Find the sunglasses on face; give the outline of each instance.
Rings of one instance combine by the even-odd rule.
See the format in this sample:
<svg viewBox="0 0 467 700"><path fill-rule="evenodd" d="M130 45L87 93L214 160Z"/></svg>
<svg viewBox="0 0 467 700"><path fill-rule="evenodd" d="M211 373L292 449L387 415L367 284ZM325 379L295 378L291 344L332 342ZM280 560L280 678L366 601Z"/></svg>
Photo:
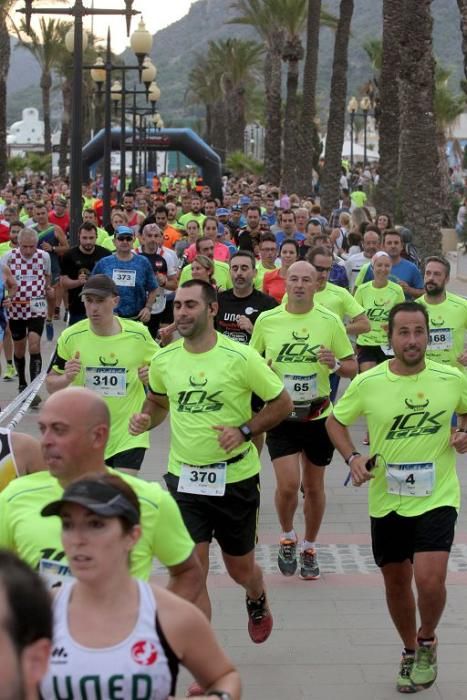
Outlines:
<svg viewBox="0 0 467 700"><path fill-rule="evenodd" d="M327 272L325 273L329 273L331 271L331 267L326 267L314 265L316 271L320 273Z"/></svg>
<svg viewBox="0 0 467 700"><path fill-rule="evenodd" d="M131 242L133 241L133 236L127 235L118 235L117 238L118 241L122 241Z"/></svg>

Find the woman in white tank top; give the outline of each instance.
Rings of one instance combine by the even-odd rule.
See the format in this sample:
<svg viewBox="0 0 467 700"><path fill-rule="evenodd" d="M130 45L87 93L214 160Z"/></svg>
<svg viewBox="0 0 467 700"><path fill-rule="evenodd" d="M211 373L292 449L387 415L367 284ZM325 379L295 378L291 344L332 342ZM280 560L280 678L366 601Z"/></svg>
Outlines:
<svg viewBox="0 0 467 700"><path fill-rule="evenodd" d="M166 700L174 695L179 662L186 667L205 691L204 697L219 697L223 700L239 700L241 696L239 675L218 644L208 621L202 613L190 603L155 585L133 579L129 572L129 560L132 550L141 535L138 499L128 484L117 476L106 475L76 481L66 489L61 500L50 504L41 511L44 516L60 516L62 523L62 543L73 577L58 590L54 602L54 636L50 667L41 685L41 697L45 700L73 699L79 700Z"/></svg>

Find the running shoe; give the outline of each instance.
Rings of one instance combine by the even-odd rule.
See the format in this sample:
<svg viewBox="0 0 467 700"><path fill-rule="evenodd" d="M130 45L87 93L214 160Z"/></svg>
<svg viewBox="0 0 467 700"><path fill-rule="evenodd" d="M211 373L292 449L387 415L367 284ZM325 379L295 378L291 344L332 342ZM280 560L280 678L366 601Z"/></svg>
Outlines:
<svg viewBox="0 0 467 700"><path fill-rule="evenodd" d="M247 596L246 599L246 605L249 619L248 622L248 630L251 640L255 643L259 644L265 642L270 635L273 627L273 620L264 591L258 600L253 600Z"/></svg>
<svg viewBox="0 0 467 700"><path fill-rule="evenodd" d="M415 654L402 654L399 672L396 685L398 693L413 693L418 691L413 685L410 679L411 672L413 668L415 660Z"/></svg>
<svg viewBox="0 0 467 700"><path fill-rule="evenodd" d="M32 409L38 408L42 400L40 396L38 395L36 395L32 400L30 406Z"/></svg>
<svg viewBox="0 0 467 700"><path fill-rule="evenodd" d="M53 340L54 336L54 328L52 320L47 320L45 325L46 331L46 337L49 342Z"/></svg>
<svg viewBox="0 0 467 700"><path fill-rule="evenodd" d="M204 696L205 694L205 690L195 681L188 687L187 692L185 697L195 697Z"/></svg>
<svg viewBox="0 0 467 700"><path fill-rule="evenodd" d="M282 538L280 541L277 561L280 572L285 576L292 576L295 574L297 567L297 557L296 550L297 542L290 539Z"/></svg>
<svg viewBox="0 0 467 700"><path fill-rule="evenodd" d="M304 580L315 580L320 578L320 572L317 558L316 549L307 549L300 554L300 578Z"/></svg>
<svg viewBox="0 0 467 700"><path fill-rule="evenodd" d="M15 367L11 364L8 363L4 374L3 376L3 380L7 382L13 381L13 380L16 376L16 372Z"/></svg>
<svg viewBox="0 0 467 700"><path fill-rule="evenodd" d="M422 642L418 647L415 653L415 661L410 675L410 679L416 690L429 688L435 682L437 675L437 638L432 642Z"/></svg>

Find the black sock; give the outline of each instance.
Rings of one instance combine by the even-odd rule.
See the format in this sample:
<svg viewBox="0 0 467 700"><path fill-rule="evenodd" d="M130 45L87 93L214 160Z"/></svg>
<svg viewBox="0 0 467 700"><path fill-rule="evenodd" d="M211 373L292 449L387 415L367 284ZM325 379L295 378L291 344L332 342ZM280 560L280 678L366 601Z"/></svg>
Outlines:
<svg viewBox="0 0 467 700"><path fill-rule="evenodd" d="M415 651L414 649L410 649L406 647L404 647L402 653L403 656L413 656L415 655Z"/></svg>
<svg viewBox="0 0 467 700"><path fill-rule="evenodd" d="M42 358L40 353L35 354L30 354L30 361L29 365L31 382L40 374L42 367Z"/></svg>
<svg viewBox="0 0 467 700"><path fill-rule="evenodd" d="M435 638L433 637L429 638L425 638L417 637L417 643L420 645L426 644L430 644L434 642L435 640Z"/></svg>
<svg viewBox="0 0 467 700"><path fill-rule="evenodd" d="M25 367L25 357L19 358L14 354L14 362L18 376L19 387L26 386Z"/></svg>
<svg viewBox="0 0 467 700"><path fill-rule="evenodd" d="M13 361L10 359L11 360L7 360L7 364L12 366L13 365Z"/></svg>

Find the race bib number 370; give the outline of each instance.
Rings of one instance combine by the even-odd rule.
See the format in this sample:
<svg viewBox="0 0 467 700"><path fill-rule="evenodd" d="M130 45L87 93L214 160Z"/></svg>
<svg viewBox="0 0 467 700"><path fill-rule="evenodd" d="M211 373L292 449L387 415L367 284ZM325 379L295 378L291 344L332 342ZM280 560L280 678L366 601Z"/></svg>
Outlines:
<svg viewBox="0 0 467 700"><path fill-rule="evenodd" d="M177 491L188 493L211 496L223 496L225 492L226 480L226 463L223 462L206 466L202 466L182 465Z"/></svg>

